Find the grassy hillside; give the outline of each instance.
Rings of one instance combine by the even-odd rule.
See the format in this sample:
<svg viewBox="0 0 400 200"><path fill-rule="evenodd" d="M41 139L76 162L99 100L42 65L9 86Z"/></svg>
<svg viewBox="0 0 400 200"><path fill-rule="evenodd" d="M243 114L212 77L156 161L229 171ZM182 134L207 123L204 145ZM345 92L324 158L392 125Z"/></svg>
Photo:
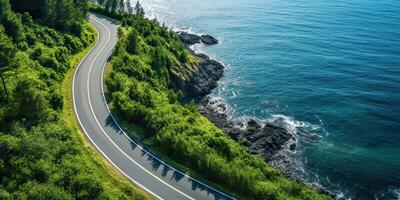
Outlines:
<svg viewBox="0 0 400 200"><path fill-rule="evenodd" d="M284 178L279 171L270 167L260 158L249 154L244 147L232 140L200 114L194 104L183 105L179 102L183 92L171 90L171 77L179 77L183 79L195 69L197 61L186 49L175 33L170 31L155 21L148 20L139 15L128 15L121 17L123 27L119 29L120 38L111 61L112 69L108 72L106 83L112 106L117 115L125 121L143 128L142 137L146 138L147 143L158 149L175 161L193 170L217 184L236 192L249 199L329 199L329 197L318 193L300 183Z"/></svg>
<svg viewBox="0 0 400 200"><path fill-rule="evenodd" d="M86 142L76 125L75 119L71 110L71 78L75 67L95 42L96 36L95 30L89 24L82 19L66 20L71 22L71 26L61 27L64 33L45 26L46 20L32 17L29 13L21 14L12 11L8 0L0 0L0 73L1 77L0 98L0 199L150 199L147 195L135 188L110 166L101 160L100 156Z"/></svg>

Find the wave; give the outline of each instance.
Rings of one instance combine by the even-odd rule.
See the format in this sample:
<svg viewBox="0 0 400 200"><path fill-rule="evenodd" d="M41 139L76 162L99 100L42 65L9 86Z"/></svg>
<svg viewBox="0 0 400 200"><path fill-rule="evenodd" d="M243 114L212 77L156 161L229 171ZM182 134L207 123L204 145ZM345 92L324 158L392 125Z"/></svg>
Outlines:
<svg viewBox="0 0 400 200"><path fill-rule="evenodd" d="M376 195L375 194L375 199L392 200L392 199L395 200L400 200L400 187L390 187L386 190L388 191L384 191Z"/></svg>
<svg viewBox="0 0 400 200"><path fill-rule="evenodd" d="M238 128L245 130L247 125L250 120L255 120L262 126L269 123L282 127L294 137L286 142L282 148L268 163L272 167L280 169L285 176L299 180L312 187L322 191L326 191L335 196L336 200L342 198L345 196L338 185L336 185L326 178L321 182L319 175L306 169L307 160L303 152L303 144L308 143L316 143L327 134L321 125L317 125L307 122L297 120L292 117L281 114L271 114L264 119L261 119L254 116L242 115L236 112L235 108L231 106L224 97L214 94L210 94L207 106L217 113L226 115L228 120L236 122ZM298 148L291 148L293 144Z"/></svg>
<svg viewBox="0 0 400 200"><path fill-rule="evenodd" d="M240 129L245 129L250 120L255 120L263 126L267 123L271 123L284 128L294 137L286 143L276 156L269 164L273 167L281 169L285 175L293 178L302 180L307 185L327 191L325 187L321 185L317 174L307 171L305 165L307 162L302 150L302 142L316 142L328 134L323 128L323 124L322 120L318 118L321 125L317 125L302 121L297 120L292 117L281 114L269 114L263 119L252 116L243 115L235 110L236 105L230 105L224 98L233 99L241 95L236 91L230 91L229 96L225 97L228 84L232 85L241 84L240 77L236 80L220 80L218 86L209 97L210 97L209 107L219 114L226 114L228 120L236 121ZM156 5L163 5L156 0L148 2L144 2L145 9L148 10L147 17L151 19L157 19L162 23L166 23L174 32L183 31L199 35L203 34L194 31L189 27L181 27L177 26L176 20L170 17L177 14L173 12L166 7L153 7ZM197 53L207 54L210 58L219 62L225 66L225 71L229 71L231 66L206 50L206 45L199 43L194 45L190 46L191 50ZM336 198L342 198L344 193L336 189L327 189L330 193L334 194ZM294 150L290 148L294 143L298 148ZM268 105L272 103L266 100L261 103ZM219 42L223 42L223 38L218 38ZM278 102L273 103L279 106Z"/></svg>
<svg viewBox="0 0 400 200"><path fill-rule="evenodd" d="M393 193L398 200L400 200L400 188L396 188L398 189L393 189Z"/></svg>

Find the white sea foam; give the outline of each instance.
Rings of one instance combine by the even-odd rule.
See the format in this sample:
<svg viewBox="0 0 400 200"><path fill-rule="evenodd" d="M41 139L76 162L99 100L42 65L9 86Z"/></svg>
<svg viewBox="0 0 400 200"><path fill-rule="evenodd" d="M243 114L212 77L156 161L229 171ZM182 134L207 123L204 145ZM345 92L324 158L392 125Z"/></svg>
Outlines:
<svg viewBox="0 0 400 200"><path fill-rule="evenodd" d="M282 163L277 162L275 167L285 167L293 173L294 177L302 179L306 184L321 187L318 175L305 171L305 165L307 161L302 152L299 141L305 140L310 141L318 140L321 137L327 133L323 128L323 123L321 119L316 116L319 121L319 125L315 125L307 122L297 120L291 117L281 114L272 114L268 112L265 112L266 116L265 119L259 119L253 116L242 115L235 112L236 104L231 105L221 96L226 96L231 99L240 96L240 93L231 89L228 85L231 86L242 84L247 84L242 82L240 77L238 77L234 80L221 80L218 87L214 91L209 103L209 106L215 111L221 114L227 114L228 120L232 120L242 122L243 126L237 128L245 129L248 121L251 119L257 120L260 124L271 123L280 126L286 129L294 138L286 143L283 149L279 152L280 156L283 156ZM142 2L146 12L146 17L152 19L156 18L159 22L164 23L174 31L183 31L196 34L201 34L194 31L189 27L179 27L177 24L177 19L186 17L180 12L176 12L162 3L163 0L149 0ZM232 68L229 63L221 61L217 56L208 52L205 45L201 43L190 46L195 53L202 53L207 54L211 58L224 64L226 72ZM281 109L279 102L265 100L261 103L267 106L274 104L277 109ZM330 191L333 192L338 199L344 196L342 192L334 189ZM297 150L291 151L289 146L296 142L296 146L300 146ZM222 42L224 38L217 38ZM400 191L397 191L397 195L399 196ZM283 160L289 161L289 164Z"/></svg>
<svg viewBox="0 0 400 200"><path fill-rule="evenodd" d="M388 190L390 194L392 194L394 197L395 198L398 200L400 200L400 188L390 187L392 188L388 188L390 189Z"/></svg>
<svg viewBox="0 0 400 200"><path fill-rule="evenodd" d="M386 190L379 193L375 194L375 199L378 200L385 200L387 199L400 200L400 187L395 187L391 186Z"/></svg>
<svg viewBox="0 0 400 200"><path fill-rule="evenodd" d="M282 127L283 127L297 139L301 139L298 137L302 137L304 139L315 140L321 138L321 135L319 134L320 126L312 124L308 122L300 121L294 119L294 118L280 114L273 114L269 120L268 118L268 122L278 125Z"/></svg>
<svg viewBox="0 0 400 200"><path fill-rule="evenodd" d="M400 200L400 188L396 189L394 189L394 193L396 198L399 200Z"/></svg>

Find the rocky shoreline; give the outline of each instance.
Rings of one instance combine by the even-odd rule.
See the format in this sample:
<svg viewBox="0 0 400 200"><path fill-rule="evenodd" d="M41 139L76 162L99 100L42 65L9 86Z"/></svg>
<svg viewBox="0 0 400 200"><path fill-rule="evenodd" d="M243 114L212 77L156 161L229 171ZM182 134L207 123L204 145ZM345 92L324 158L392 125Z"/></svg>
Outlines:
<svg viewBox="0 0 400 200"><path fill-rule="evenodd" d="M223 76L224 68L223 64L211 59L206 54L199 54L191 50L190 46L197 43L203 43L209 45L218 44L218 40L209 35L197 35L185 32L178 32L179 37L185 44L190 52L200 60L197 72L193 73L189 80L183 81L173 81L174 88L183 90L186 95L198 102L198 108L200 113L207 118L233 139L242 143L247 148L250 153L262 156L267 162L271 162L276 157L275 155L291 140L296 140L293 136L283 128L270 123L262 124L251 118L248 122L238 122L229 119L226 113L227 108L227 104L220 104L206 95L210 94L213 89L217 87L218 80ZM295 142L290 145L290 150L296 150L297 146Z"/></svg>
<svg viewBox="0 0 400 200"><path fill-rule="evenodd" d="M286 177L294 179L302 179L297 174L290 160L285 156L278 153L283 149L294 152L298 150L296 138L284 128L269 122L263 123L259 122L255 119L250 119L244 122L230 119L228 112L228 105L215 99L206 96L214 89L218 86L219 79L223 76L224 70L224 65L217 61L211 59L207 55L194 52L190 47L195 44L202 43L208 45L214 45L220 43L217 39L210 35L200 35L184 32L177 32L178 35L189 51L193 55L199 59L199 65L197 71L193 73L189 79L184 81L180 80L172 80L173 88L181 90L185 93L186 100L196 100L199 112L213 123L234 140L239 142L246 147L251 154L260 156L272 167L280 169ZM329 191L317 184L307 184L319 192L333 196Z"/></svg>
<svg viewBox="0 0 400 200"><path fill-rule="evenodd" d="M283 128L270 123L261 123L252 118L246 122L230 120L226 113L227 109L227 105L209 97L205 97L200 100L198 108L201 114L206 117L218 127L226 134L236 141L242 143L248 150L252 154L259 155L263 157L267 162L272 161L274 157L283 146L291 140L294 140L293 136ZM292 150L296 150L296 143L292 143L289 148Z"/></svg>

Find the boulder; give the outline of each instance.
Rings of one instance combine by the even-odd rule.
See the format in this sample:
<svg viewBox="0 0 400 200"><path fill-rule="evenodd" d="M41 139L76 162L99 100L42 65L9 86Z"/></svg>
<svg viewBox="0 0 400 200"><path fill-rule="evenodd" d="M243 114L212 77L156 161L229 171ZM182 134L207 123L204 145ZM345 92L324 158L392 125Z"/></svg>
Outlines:
<svg viewBox="0 0 400 200"><path fill-rule="evenodd" d="M240 139L244 139L246 141L243 144L245 145L250 153L259 155L263 157L267 161L273 158L283 147L290 139L293 139L293 136L283 128L279 126L269 123L261 124L255 120L251 119L245 123L248 126L244 126L243 122L235 121L230 120L225 113L219 113L227 110L225 109L219 109L221 106L217 104L207 96L200 101L199 106L199 110L201 114L207 118L212 122L218 127L222 129L224 133L228 135L233 139L237 141ZM289 147L293 151L298 147L294 144Z"/></svg>
<svg viewBox="0 0 400 200"><path fill-rule="evenodd" d="M201 37L197 35L185 32L179 32L178 35L179 37L182 41L183 42L187 45L192 45L198 43L200 43L201 39Z"/></svg>
<svg viewBox="0 0 400 200"><path fill-rule="evenodd" d="M214 45L219 43L219 41L217 39L210 35L201 35L201 40L204 44L209 45Z"/></svg>

